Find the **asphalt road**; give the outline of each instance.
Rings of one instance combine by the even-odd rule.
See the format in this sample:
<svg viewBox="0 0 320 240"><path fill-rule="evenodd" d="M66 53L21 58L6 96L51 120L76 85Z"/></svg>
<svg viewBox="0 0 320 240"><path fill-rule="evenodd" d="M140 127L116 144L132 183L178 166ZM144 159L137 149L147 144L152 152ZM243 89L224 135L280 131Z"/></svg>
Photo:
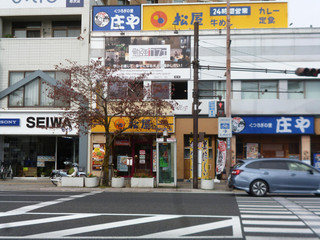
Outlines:
<svg viewBox="0 0 320 240"><path fill-rule="evenodd" d="M263 198L255 198L239 192L233 194L227 193L200 192L194 193L168 192L117 192L95 191L88 192L44 191L0 191L0 239L139 239L244 239L249 240L264 239L320 239L320 202L318 197L309 196L269 195Z"/></svg>

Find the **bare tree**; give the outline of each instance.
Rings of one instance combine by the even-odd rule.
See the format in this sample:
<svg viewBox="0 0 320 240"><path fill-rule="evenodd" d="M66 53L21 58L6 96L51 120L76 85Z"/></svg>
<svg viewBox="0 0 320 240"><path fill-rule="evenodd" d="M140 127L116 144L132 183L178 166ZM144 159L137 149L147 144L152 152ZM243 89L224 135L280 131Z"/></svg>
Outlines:
<svg viewBox="0 0 320 240"><path fill-rule="evenodd" d="M135 124L139 123L144 117L157 116L162 120L161 125L169 126L164 117L171 113L173 109L179 105L176 102L162 99L161 93L169 90L164 88L162 84L150 86L144 86L145 74L132 78L128 78L121 75L118 68L105 67L100 59L92 62L88 65L79 65L75 62L69 62L68 66L59 65L55 67L58 72L62 72L68 76L57 82L56 86L50 86L51 90L49 96L55 100L59 105L65 109L63 114L65 118L69 120L71 124L77 128L80 134L87 134L90 129L97 125L103 126L105 131L105 153L100 176L100 184L105 185L109 185L109 158L113 144L115 138L129 129ZM128 124L121 122L116 131L110 131L114 118L123 117L130 120ZM155 128L158 126L150 126Z"/></svg>

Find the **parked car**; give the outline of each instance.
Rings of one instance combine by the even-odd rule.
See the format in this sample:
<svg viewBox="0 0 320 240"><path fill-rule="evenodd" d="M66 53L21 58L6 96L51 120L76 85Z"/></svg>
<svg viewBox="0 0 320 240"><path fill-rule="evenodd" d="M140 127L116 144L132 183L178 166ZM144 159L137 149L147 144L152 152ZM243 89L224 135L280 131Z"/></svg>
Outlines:
<svg viewBox="0 0 320 240"><path fill-rule="evenodd" d="M266 158L262 159L240 160L232 169L228 181L229 187L246 191L249 194L256 196L264 196L268 193L296 193L320 194L320 171L313 167L298 160L279 158Z"/></svg>

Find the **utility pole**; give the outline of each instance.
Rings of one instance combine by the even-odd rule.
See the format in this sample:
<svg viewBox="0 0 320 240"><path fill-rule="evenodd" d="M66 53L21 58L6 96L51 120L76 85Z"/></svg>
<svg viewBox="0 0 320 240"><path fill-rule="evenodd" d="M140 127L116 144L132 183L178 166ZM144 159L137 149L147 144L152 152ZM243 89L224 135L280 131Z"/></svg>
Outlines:
<svg viewBox="0 0 320 240"><path fill-rule="evenodd" d="M193 188L196 189L198 188L198 115L199 111L198 84L198 80L199 58L199 52L198 48L199 44L199 23L195 21L194 26L194 59L193 63L194 73L194 77L193 98L193 103L192 107L193 107L192 111L193 115L193 168L192 166L193 174Z"/></svg>
<svg viewBox="0 0 320 240"><path fill-rule="evenodd" d="M231 64L230 49L231 45L230 34L230 0L227 0L227 21L226 42L226 116L227 118L231 118ZM226 161L226 173L227 177L228 177L230 173L231 161L231 138L227 138L227 142Z"/></svg>

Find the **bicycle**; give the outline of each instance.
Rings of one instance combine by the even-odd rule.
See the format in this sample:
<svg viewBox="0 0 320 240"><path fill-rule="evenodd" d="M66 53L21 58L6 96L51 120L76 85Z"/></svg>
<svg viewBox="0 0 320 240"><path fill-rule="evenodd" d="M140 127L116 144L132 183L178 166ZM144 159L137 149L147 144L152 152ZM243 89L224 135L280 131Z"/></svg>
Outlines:
<svg viewBox="0 0 320 240"><path fill-rule="evenodd" d="M4 162L1 161L0 174L0 179L1 179L5 180L8 176L11 179L13 179L13 170L11 164L10 164L8 168L4 163Z"/></svg>

